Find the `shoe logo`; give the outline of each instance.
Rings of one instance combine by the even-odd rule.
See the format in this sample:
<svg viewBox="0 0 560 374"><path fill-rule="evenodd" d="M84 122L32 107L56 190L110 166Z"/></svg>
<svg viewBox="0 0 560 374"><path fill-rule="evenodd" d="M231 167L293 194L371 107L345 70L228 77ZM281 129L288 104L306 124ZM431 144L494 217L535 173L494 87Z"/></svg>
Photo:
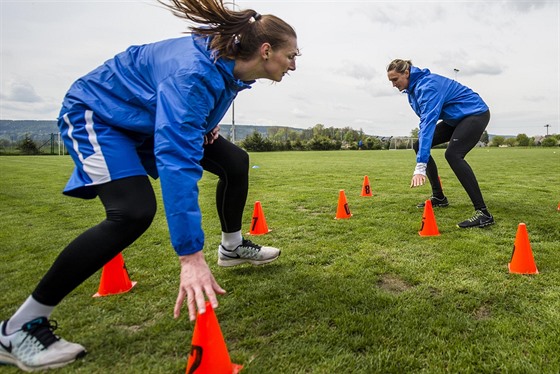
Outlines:
<svg viewBox="0 0 560 374"><path fill-rule="evenodd" d="M221 251L221 254L226 257L230 258L235 259L241 258L240 255L234 252L227 251L223 250L225 251Z"/></svg>
<svg viewBox="0 0 560 374"><path fill-rule="evenodd" d="M458 138L455 138L451 139L455 142L460 140Z"/></svg>
<svg viewBox="0 0 560 374"><path fill-rule="evenodd" d="M9 353L13 352L12 351L12 342L9 343L9 346L4 345L0 340L0 346Z"/></svg>

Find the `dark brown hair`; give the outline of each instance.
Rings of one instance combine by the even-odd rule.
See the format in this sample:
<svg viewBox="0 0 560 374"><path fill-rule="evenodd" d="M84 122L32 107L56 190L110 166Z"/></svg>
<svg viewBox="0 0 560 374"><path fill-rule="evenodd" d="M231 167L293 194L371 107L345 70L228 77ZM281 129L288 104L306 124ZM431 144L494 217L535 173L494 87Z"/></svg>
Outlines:
<svg viewBox="0 0 560 374"><path fill-rule="evenodd" d="M281 47L291 38L297 38L295 31L290 25L274 15L261 15L251 9L235 11L226 8L221 0L168 0L170 5L162 0L157 0L171 11L174 15L192 22L201 26L190 26L189 29L196 34L213 36L210 47L217 52L217 57L246 60L252 58L263 43L269 43L272 48Z"/></svg>

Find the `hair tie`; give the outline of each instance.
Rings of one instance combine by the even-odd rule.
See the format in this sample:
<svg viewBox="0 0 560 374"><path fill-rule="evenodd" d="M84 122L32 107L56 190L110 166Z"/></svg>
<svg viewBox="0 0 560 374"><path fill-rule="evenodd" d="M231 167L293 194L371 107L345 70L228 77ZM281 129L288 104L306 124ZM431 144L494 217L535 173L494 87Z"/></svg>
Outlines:
<svg viewBox="0 0 560 374"><path fill-rule="evenodd" d="M257 21L262 18L262 15L256 12L255 13L248 21L250 25L251 24Z"/></svg>

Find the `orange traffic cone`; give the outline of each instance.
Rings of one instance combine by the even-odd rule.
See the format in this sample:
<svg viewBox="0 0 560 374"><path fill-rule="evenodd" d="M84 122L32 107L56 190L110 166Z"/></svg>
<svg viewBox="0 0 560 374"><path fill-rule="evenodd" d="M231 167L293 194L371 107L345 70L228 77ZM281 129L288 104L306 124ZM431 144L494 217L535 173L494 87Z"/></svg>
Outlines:
<svg viewBox="0 0 560 374"><path fill-rule="evenodd" d="M240 372L243 366L232 363L216 316L211 304L207 300L205 313L198 314L193 334L191 349L187 363L186 374L235 374Z"/></svg>
<svg viewBox="0 0 560 374"><path fill-rule="evenodd" d="M135 286L137 282L132 282L129 277L123 257L121 252L119 254L103 266L99 288L97 293L92 296L97 297L123 293L127 292Z"/></svg>
<svg viewBox="0 0 560 374"><path fill-rule="evenodd" d="M256 201L254 208L254 211L252 219L251 226L249 234L252 235L262 235L272 231L268 229L268 228L262 207L260 201Z"/></svg>
<svg viewBox="0 0 560 374"><path fill-rule="evenodd" d="M425 203L421 229L419 232L419 236L439 236L440 234L436 222L431 200L427 199Z"/></svg>
<svg viewBox="0 0 560 374"><path fill-rule="evenodd" d="M538 274L538 272L533 256L525 223L519 223L512 255L511 261L508 265L509 273L526 274Z"/></svg>
<svg viewBox="0 0 560 374"><path fill-rule="evenodd" d="M335 219L343 219L350 218L352 215L349 208L344 190L340 190L339 193L339 197L337 211Z"/></svg>
<svg viewBox="0 0 560 374"><path fill-rule="evenodd" d="M368 176L366 175L364 178L362 190L361 192L361 196L372 196L372 193L370 184Z"/></svg>
<svg viewBox="0 0 560 374"><path fill-rule="evenodd" d="M559 211L560 213L560 201L558 204L557 211Z"/></svg>

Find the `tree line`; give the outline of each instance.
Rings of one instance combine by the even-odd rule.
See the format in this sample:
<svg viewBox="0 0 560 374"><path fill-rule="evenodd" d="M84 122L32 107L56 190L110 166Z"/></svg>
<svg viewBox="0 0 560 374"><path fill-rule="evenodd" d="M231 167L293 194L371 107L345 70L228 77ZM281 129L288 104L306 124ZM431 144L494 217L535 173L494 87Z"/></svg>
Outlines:
<svg viewBox="0 0 560 374"><path fill-rule="evenodd" d="M269 127L267 137L258 132L254 132L241 141L240 145L248 151L260 152L296 150L300 151L309 150L338 150L342 149L359 150L404 149L410 149L413 141L418 138L419 128L412 129L409 137L382 137L367 135L361 129L357 130L347 127L343 128L325 127L320 124L303 131L297 131L284 127ZM560 134L549 135L542 138L529 137L525 134L519 134L515 137L494 136L490 142L488 134L485 130L480 140L479 146L509 146L534 147L532 146L554 147L560 145ZM446 144L442 144L436 148L446 148Z"/></svg>
<svg viewBox="0 0 560 374"><path fill-rule="evenodd" d="M412 142L418 138L418 128L411 130L409 137L385 137L366 135L362 129L358 130L347 127L342 128L326 127L320 123L313 127L305 130L286 127L268 127L266 135L256 131L236 143L248 151L257 152L280 151L306 151L329 150L371 150L394 149L412 149ZM491 141L486 130L480 140L479 146L510 147L518 146L523 147L541 146L546 147L555 147L560 146L560 134L553 134L538 138L530 137L525 134L519 134L515 137L493 136ZM59 152L57 141L51 134L51 139L38 144L31 135L26 134L23 139L15 144L5 139L0 139L0 154L23 154L27 155L42 154L54 154ZM436 148L445 148L447 144L443 144Z"/></svg>

